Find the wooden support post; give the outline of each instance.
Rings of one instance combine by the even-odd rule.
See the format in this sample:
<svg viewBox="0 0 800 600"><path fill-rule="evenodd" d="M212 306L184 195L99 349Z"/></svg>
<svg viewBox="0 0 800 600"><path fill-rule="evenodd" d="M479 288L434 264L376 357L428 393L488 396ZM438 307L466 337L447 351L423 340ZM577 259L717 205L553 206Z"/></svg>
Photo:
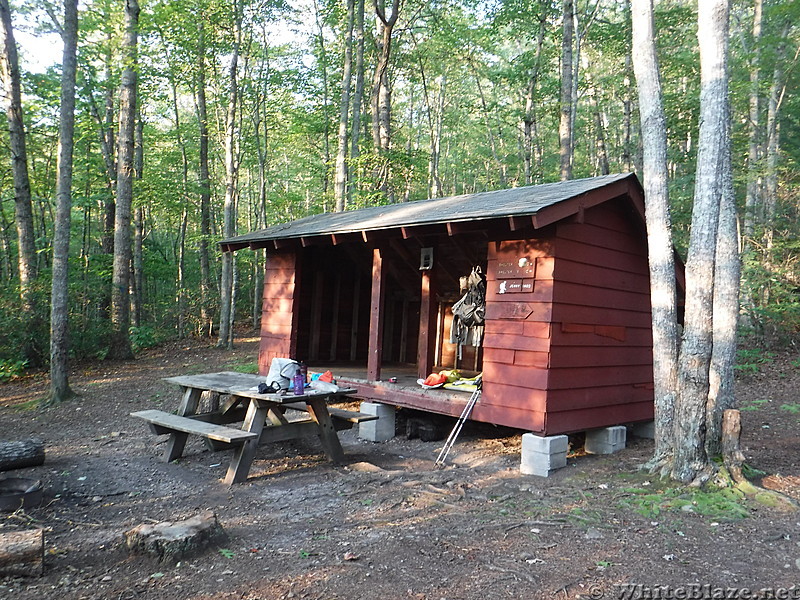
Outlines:
<svg viewBox="0 0 800 600"><path fill-rule="evenodd" d="M39 576L43 575L44 540L43 529L34 529L36 530L14 531L0 533L0 576Z"/></svg>
<svg viewBox="0 0 800 600"><path fill-rule="evenodd" d="M332 300L331 337L329 360L332 362L336 361L338 352L339 315L342 284L342 273L337 271L336 275L334 292Z"/></svg>
<svg viewBox="0 0 800 600"><path fill-rule="evenodd" d="M247 480L249 470L259 444L259 437L248 441L236 448L223 483L230 485ZM251 401L249 405L242 429L251 432L258 432L259 436L263 430L269 407L265 405L262 406L259 402Z"/></svg>
<svg viewBox="0 0 800 600"><path fill-rule="evenodd" d="M164 462L170 462L178 458L182 455L188 436L188 434L183 432L176 432L171 434L164 452ZM178 416L184 416L196 414L202 390L195 388L183 388L183 397L177 413Z"/></svg>
<svg viewBox="0 0 800 600"><path fill-rule="evenodd" d="M358 337L359 312L360 294L360 290L361 280L357 272L354 283L352 302L352 314L350 338L350 352L349 361L355 361L357 357Z"/></svg>
<svg viewBox="0 0 800 600"><path fill-rule="evenodd" d="M371 303L370 310L369 351L367 363L367 380L376 381L380 380L382 356L383 334L383 309L386 285L385 276L385 268L382 250L376 247L373 251L372 286Z"/></svg>
<svg viewBox="0 0 800 600"><path fill-rule="evenodd" d="M437 314L438 304L436 300L436 283L433 270L422 271L421 290L420 318L418 344L418 377L424 379L432 371L435 361L435 347L437 331Z"/></svg>
<svg viewBox="0 0 800 600"><path fill-rule="evenodd" d="M313 291L310 328L308 359L314 361L319 360L319 353L322 322L322 308L324 292L324 272L318 271L315 276Z"/></svg>
<svg viewBox="0 0 800 600"><path fill-rule="evenodd" d="M307 403L308 411L310 415L319 426L319 437L325 452L328 457L333 463L338 464L344 461L344 455L342 447L326 405L327 397L318 397L308 398Z"/></svg>

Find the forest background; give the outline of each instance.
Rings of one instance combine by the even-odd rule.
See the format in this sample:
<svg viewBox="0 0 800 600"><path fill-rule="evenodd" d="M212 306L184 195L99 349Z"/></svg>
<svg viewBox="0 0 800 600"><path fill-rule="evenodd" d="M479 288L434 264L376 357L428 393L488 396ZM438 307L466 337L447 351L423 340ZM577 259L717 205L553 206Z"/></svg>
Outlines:
<svg viewBox="0 0 800 600"><path fill-rule="evenodd" d="M225 236L323 212L627 171L641 172L641 141L628 2L608 0L406 1L247 0L145 0L138 21L138 76L132 218L130 343L135 350L175 336L219 335L221 344L231 343L233 321L259 325L263 250L229 255L230 283L225 284L225 264L215 242ZM800 1L738 0L732 3L730 75L733 167L743 245L743 332L763 345L793 343L800 331L800 266L798 262L798 181L800 98L796 96ZM68 308L72 358L105 358L112 343L112 282L117 181L116 150L122 79L126 67L124 2L102 0L80 3L69 263ZM23 107L35 245L33 291L36 319L20 321L20 260L10 151L0 152L0 380L47 362L54 239L61 74L60 64L37 68L33 59L60 52L60 7L43 0L30 0L10 6L15 30L29 34L21 51ZM685 257L694 185L700 89L696 2L660 0L655 17L666 116L674 241ZM8 124L0 128L3 147L10 148ZM234 310L223 318L228 299Z"/></svg>

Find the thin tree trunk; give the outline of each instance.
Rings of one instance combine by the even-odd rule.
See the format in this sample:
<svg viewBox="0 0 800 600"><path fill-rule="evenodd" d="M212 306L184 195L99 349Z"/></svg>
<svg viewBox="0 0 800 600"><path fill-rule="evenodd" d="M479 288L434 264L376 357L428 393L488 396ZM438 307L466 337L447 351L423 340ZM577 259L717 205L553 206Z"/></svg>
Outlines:
<svg viewBox="0 0 800 600"><path fill-rule="evenodd" d="M356 57L355 69L356 73L356 82L352 100L351 148L350 153L352 165L357 165L360 150L359 146L365 74L364 61L364 50L365 38L364 34L365 0L357 0L355 19ZM352 201L352 196L355 188L352 178L348 187L348 202Z"/></svg>
<svg viewBox="0 0 800 600"><path fill-rule="evenodd" d="M653 0L632 0L632 33L633 45L637 50L633 56L633 66L639 93L642 143L643 147L643 184L646 206L653 344L653 363L655 418L655 448L652 467L672 457L675 394L677 385L677 316L675 267L671 233L667 165L667 144L666 123L654 33Z"/></svg>
<svg viewBox="0 0 800 600"><path fill-rule="evenodd" d="M132 261L133 269L131 313L131 322L134 327L141 327L144 298L143 248L144 234L144 207L140 205L134 209L133 219L134 228L133 257ZM138 109L135 128L134 169L136 180L143 180L144 157L143 136L144 122L142 112Z"/></svg>
<svg viewBox="0 0 800 600"><path fill-rule="evenodd" d="M350 100L352 73L352 50L354 19L354 0L346 0L347 8L347 20L344 43L344 56L339 123L337 140L338 144L335 168L335 181L334 188L335 212L341 212L345 210L345 206L348 178L348 167L347 163L348 147L348 120L350 105Z"/></svg>
<svg viewBox="0 0 800 600"><path fill-rule="evenodd" d="M104 223L102 245L104 252L109 255L114 253L114 240L116 201L115 197L116 179L118 171L117 162L114 158L114 149L116 145L114 133L114 91L111 83L113 79L113 59L112 48L114 47L113 30L109 27L107 33L106 75L105 112L101 127L104 142L103 146L105 150L104 157L109 174L109 185L104 207ZM110 15L106 14L106 22L111 23Z"/></svg>
<svg viewBox="0 0 800 600"><path fill-rule="evenodd" d="M236 115L238 99L238 62L241 39L241 17L239 1L234 0L235 39L231 57L225 142L226 185L224 208L224 236L227 238L236 235L236 198L237 176L236 143ZM222 267L220 293L220 330L217 346L233 348L231 327L234 309L233 297L234 289L234 260L233 253L227 252L222 255Z"/></svg>
<svg viewBox="0 0 800 600"><path fill-rule="evenodd" d="M534 180L532 170L534 135L536 125L535 96L539 78L540 66L546 28L546 19L543 13L539 17L539 26L537 37L534 65L529 79L525 101L525 115L523 121L523 134L524 144L523 153L526 184L532 184Z"/></svg>
<svg viewBox="0 0 800 600"><path fill-rule="evenodd" d="M746 190L743 233L746 245L752 239L755 229L759 202L760 174L761 169L759 164L762 139L760 123L760 51L763 9L763 0L754 0L754 11L750 68L750 87L748 133L747 183Z"/></svg>
<svg viewBox="0 0 800 600"><path fill-rule="evenodd" d="M0 59L0 67L5 93L8 97L6 110L11 158L11 167L14 184L15 214L18 243L18 269L20 285L21 315L23 331L27 332L23 345L22 353L32 366L39 366L42 361L44 349L38 347L36 342L38 337L35 332L36 316L36 305L33 288L37 277L35 231L34 226L22 103L21 82L17 48L12 27L11 13L8 0L0 0L0 36L2 40Z"/></svg>
<svg viewBox="0 0 800 600"><path fill-rule="evenodd" d="M198 119L199 137L200 236L198 247L200 270L200 306L203 329L210 337L213 327L213 321L212 312L209 308L211 293L211 274L208 243L211 235L211 220L210 216L211 194L211 186L209 166L209 138L206 96L206 81L205 74L206 62L205 55L206 51L204 23L202 15L198 22L198 51L196 106Z"/></svg>
<svg viewBox="0 0 800 600"><path fill-rule="evenodd" d="M633 166L632 137L632 88L630 74L632 67L632 57L630 52L626 56L626 74L624 83L625 87L625 93L623 103L623 146L622 159L623 169L626 173L632 171Z"/></svg>
<svg viewBox="0 0 800 600"><path fill-rule="evenodd" d="M764 185L764 246L768 249L772 247L773 240L778 189L778 162L779 158L780 138L779 113L785 91L784 74L784 62L786 58L786 42L789 32L789 24L782 28L780 44L776 52L776 60L768 100L766 130L767 128L766 159ZM794 60L798 60L796 54Z"/></svg>
<svg viewBox="0 0 800 600"><path fill-rule="evenodd" d="M443 189L439 166L441 154L441 144L445 98L446 81L448 80L444 74L439 79L439 88L437 98L435 120L431 128L431 148L429 165L430 193L431 197L434 198L443 196Z"/></svg>
<svg viewBox="0 0 800 600"><path fill-rule="evenodd" d="M724 143L722 183L723 187L720 208L715 263L713 309L713 342L709 378L709 394L706 409L706 429L705 450L709 458L719 456L722 452L723 412L736 407L734 369L737 345L737 329L739 317L740 249L731 160L730 121L730 107L727 106L725 119L728 130Z"/></svg>
<svg viewBox="0 0 800 600"><path fill-rule="evenodd" d="M392 13L387 19L383 0L374 0L373 3L378 21L378 29L377 42L378 57L376 67L373 75L371 96L372 126L373 145L377 154L383 157L375 173L377 186L381 190L388 195L388 163L383 155L389 150L391 143L391 89L388 76L388 67L391 54L392 32L399 16L400 6L400 0L392 0Z"/></svg>
<svg viewBox="0 0 800 600"><path fill-rule="evenodd" d="M329 107L328 72L328 64L322 24L317 0L314 0L315 14L315 18L318 31L318 39L320 50L320 61L322 73L323 87L324 143L324 156L323 156L325 167L323 183L323 194L327 194L328 190L329 180L330 150L330 130Z"/></svg>
<svg viewBox="0 0 800 600"><path fill-rule="evenodd" d="M686 267L686 302L684 332L679 357L679 390L675 413L675 442L672 477L684 483L703 480L711 466L705 450L706 409L709 392L709 371L713 341L713 306L716 244L721 198L726 193L724 179L724 158L728 128L726 124L728 94L727 71L729 0L704 0L698 7L698 32L701 74L700 127L698 142L697 170L689 249Z"/></svg>
<svg viewBox="0 0 800 600"><path fill-rule="evenodd" d="M563 33L562 40L561 73L560 120L559 124L560 154L560 181L565 181L572 178L572 148L571 115L573 99L572 94L573 60L573 19L574 7L573 0L563 0Z"/></svg>
<svg viewBox="0 0 800 600"><path fill-rule="evenodd" d="M133 195L134 165L134 139L137 96L138 22L140 10L138 0L126 0L125 7L123 53L125 67L121 75L117 167L117 191L114 236L114 252L111 299L111 339L107 357L111 359L127 359L133 357L129 333L130 321L130 300L129 296L131 256L131 211Z"/></svg>
<svg viewBox="0 0 800 600"><path fill-rule="evenodd" d="M50 332L50 381L49 402L61 402L75 395L69 386L68 375L69 338L68 289L68 267L71 220L74 136L75 108L75 97L77 58L78 0L64 0L62 75L59 126L58 176L56 188L56 218L54 226Z"/></svg>

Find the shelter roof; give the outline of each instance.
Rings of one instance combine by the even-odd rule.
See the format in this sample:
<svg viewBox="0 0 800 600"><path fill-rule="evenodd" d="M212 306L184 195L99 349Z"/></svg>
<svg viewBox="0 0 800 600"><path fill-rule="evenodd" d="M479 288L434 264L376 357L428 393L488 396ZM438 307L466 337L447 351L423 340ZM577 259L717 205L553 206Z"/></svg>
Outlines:
<svg viewBox="0 0 800 600"><path fill-rule="evenodd" d="M487 221L508 220L511 231L515 229L514 219L531 219L534 227L538 229L577 213L582 210L626 194L631 197L637 212L644 219L643 194L636 175L628 173L603 176L515 188L371 207L343 212L317 214L250 233L226 239L220 242L223 252L247 248L279 247L281 240L309 241L313 238L328 237L336 243L336 238L359 234L365 241L371 233L394 229L411 229L429 226L447 225L450 235L460 224Z"/></svg>

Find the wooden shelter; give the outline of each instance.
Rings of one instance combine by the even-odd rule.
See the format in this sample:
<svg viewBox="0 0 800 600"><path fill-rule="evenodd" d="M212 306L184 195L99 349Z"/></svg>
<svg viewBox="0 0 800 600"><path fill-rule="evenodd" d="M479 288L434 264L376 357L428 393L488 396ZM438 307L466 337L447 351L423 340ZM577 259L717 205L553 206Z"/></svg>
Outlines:
<svg viewBox="0 0 800 600"><path fill-rule="evenodd" d="M444 389L423 389L416 381L439 369L459 368L466 374L482 373L483 393L470 418L550 435L647 420L653 418L652 347L647 249L642 188L634 174L623 174L316 215L221 241L224 252L248 247L267 249L259 359L260 372L265 375L274 356L303 359L312 371L329 369L362 399L454 416L460 413L470 394ZM481 347L462 346L460 355L449 339L453 304L461 295L459 280L479 265L487 278L485 333Z"/></svg>

